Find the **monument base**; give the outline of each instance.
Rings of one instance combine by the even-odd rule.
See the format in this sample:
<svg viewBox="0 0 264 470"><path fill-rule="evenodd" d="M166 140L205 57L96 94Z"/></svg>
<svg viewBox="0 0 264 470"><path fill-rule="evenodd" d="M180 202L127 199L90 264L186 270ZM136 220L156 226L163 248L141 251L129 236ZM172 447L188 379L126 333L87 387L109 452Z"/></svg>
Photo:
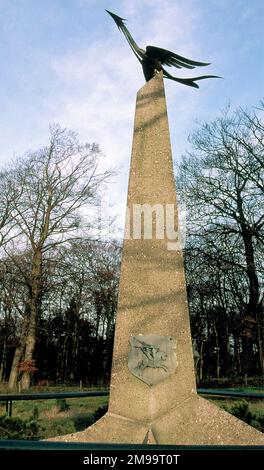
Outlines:
<svg viewBox="0 0 264 470"><path fill-rule="evenodd" d="M140 444L187 445L264 445L264 434L211 403L211 402L200 397L198 395L194 395L178 405L167 413L162 415L152 422L139 421L113 414L109 412L94 424L84 431L48 439L50 441L77 442Z"/></svg>

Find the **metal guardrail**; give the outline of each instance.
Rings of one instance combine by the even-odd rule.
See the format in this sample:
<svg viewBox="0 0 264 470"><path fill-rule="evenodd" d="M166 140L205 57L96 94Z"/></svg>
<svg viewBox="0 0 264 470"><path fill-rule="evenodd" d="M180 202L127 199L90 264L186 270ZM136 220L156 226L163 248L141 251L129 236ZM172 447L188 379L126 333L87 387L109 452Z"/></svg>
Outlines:
<svg viewBox="0 0 264 470"><path fill-rule="evenodd" d="M0 401L6 401L6 411L8 416L12 417L12 405L13 401L30 400L53 399L77 398L84 397L89 397L108 396L110 391L104 390L106 391L74 392L69 392L47 393L43 393L21 394L0 394Z"/></svg>
<svg viewBox="0 0 264 470"><path fill-rule="evenodd" d="M73 392L61 392L55 393L51 392L47 393L17 394L0 394L0 401L13 400L30 400L47 399L64 398L68 398L96 396L105 396L109 395L108 389L103 391L95 391Z"/></svg>
<svg viewBox="0 0 264 470"><path fill-rule="evenodd" d="M151 450L156 452L161 450L170 452L178 450L178 451L191 450L209 450L211 451L216 450L220 451L231 450L261 450L263 453L264 446L255 445L257 446L223 445L163 445L159 444L155 445L143 444L127 444L105 443L77 442L56 442L25 440L0 440L0 449L17 450L39 450L64 451L71 450L82 451L95 450L93 451L108 450L113 450L122 451L126 450L135 451L142 451L146 450L149 454Z"/></svg>
<svg viewBox="0 0 264 470"><path fill-rule="evenodd" d="M212 395L217 396L238 397L249 398L264 399L264 392L262 393L256 392L242 392L230 390L208 389L198 388L197 391L199 394Z"/></svg>
<svg viewBox="0 0 264 470"><path fill-rule="evenodd" d="M30 400L53 399L57 399L88 397L109 396L109 390L105 390L103 391L72 392L45 393L19 394L4 394L0 395L0 402L5 400L6 404L6 411L8 416L12 416L12 405L13 401ZM256 399L264 399L264 393L256 393L229 391L222 390L216 389L208 389L198 388L197 390L198 394L215 396L232 397L236 397Z"/></svg>

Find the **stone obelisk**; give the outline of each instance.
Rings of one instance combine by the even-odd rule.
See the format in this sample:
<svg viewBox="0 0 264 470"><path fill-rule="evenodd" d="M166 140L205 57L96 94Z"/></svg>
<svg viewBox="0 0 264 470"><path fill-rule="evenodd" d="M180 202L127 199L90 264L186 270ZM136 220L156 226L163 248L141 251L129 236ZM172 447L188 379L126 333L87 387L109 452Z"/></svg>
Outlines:
<svg viewBox="0 0 264 470"><path fill-rule="evenodd" d="M52 440L125 443L173 444L239 444L243 445L264 444L263 434L198 396L196 392L192 347L182 252L177 233L177 206L169 130L162 72L160 73L139 90L137 95L127 207L126 232L123 249L118 310L116 324L108 414L84 431ZM139 227L135 225L135 210L145 208L153 209L153 236L144 236L144 217ZM173 235L166 230L166 209L174 207L175 225ZM156 233L157 225L163 224L163 232Z"/></svg>

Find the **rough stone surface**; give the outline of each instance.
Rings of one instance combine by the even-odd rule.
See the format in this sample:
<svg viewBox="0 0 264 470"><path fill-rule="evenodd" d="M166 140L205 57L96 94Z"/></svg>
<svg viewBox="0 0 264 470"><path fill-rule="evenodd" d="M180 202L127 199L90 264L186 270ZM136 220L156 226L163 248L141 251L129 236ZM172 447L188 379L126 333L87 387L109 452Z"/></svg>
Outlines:
<svg viewBox="0 0 264 470"><path fill-rule="evenodd" d="M124 240L118 311L113 358L109 410L113 413L134 419L149 422L184 400L195 392L192 349L182 255L181 251L169 251L167 245L168 239L158 240L154 235L152 240L136 239ZM132 215L133 204L163 204L174 204L175 212L177 207L170 138L163 82L163 78L161 74L150 81L138 92L137 97L132 154L127 205ZM130 335L153 335L172 336L176 338L177 369L175 374L151 388L129 372L127 362L130 349ZM131 233L133 228L132 217L130 223ZM175 219L177 225L177 213Z"/></svg>
<svg viewBox="0 0 264 470"><path fill-rule="evenodd" d="M264 445L264 434L226 412L210 402L196 395L182 403L152 424L152 430L157 442L161 444L188 445Z"/></svg>
<svg viewBox="0 0 264 470"><path fill-rule="evenodd" d="M216 407L208 401L198 397L196 393L194 368L182 254L181 250L169 251L167 245L168 239L159 240L154 237L152 240L132 239L124 241L118 309L115 336L110 393L109 412L95 424L82 432L51 439L51 440L130 443L191 444L233 444L250 445L264 444L264 435L253 428ZM167 114L162 73L158 74L139 91L137 96L133 143L128 195L128 207L132 210L132 204L173 204L177 207ZM151 387L135 376L128 370L128 360L131 336L150 335L173 336L176 340L177 367L175 372L159 383ZM126 219L126 234L133 221Z"/></svg>

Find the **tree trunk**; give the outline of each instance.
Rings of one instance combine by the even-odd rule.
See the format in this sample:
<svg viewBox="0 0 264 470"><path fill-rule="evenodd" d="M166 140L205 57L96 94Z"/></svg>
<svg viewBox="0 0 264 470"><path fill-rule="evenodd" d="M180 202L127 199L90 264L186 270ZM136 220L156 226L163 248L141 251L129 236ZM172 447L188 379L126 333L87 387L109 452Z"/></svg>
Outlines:
<svg viewBox="0 0 264 470"><path fill-rule="evenodd" d="M254 254L253 237L245 219L243 207L243 200L241 194L241 190L237 189L237 204L240 220L241 231L244 245L246 264L246 270L249 283L249 299L247 307L246 315L256 319L258 314L260 297L259 292L259 283L256 268ZM254 373L254 364L253 341L253 334L242 334L242 350L243 372L249 374ZM253 324L252 329L253 331Z"/></svg>
<svg viewBox="0 0 264 470"><path fill-rule="evenodd" d="M245 249L245 253L247 268L247 274L249 282L249 300L248 304L247 313L253 316L253 318L256 318L258 312L259 306L259 283L256 270L254 252L252 236L247 231L242 229L242 233Z"/></svg>
<svg viewBox="0 0 264 470"><path fill-rule="evenodd" d="M35 347L36 337L36 328L37 312L37 308L35 304L35 301L31 306L31 310L29 323L27 336L26 338L24 360L25 362L29 362L32 361ZM31 372L27 371L22 373L21 384L21 390L25 390L29 389L31 380Z"/></svg>
<svg viewBox="0 0 264 470"><path fill-rule="evenodd" d="M244 336L242 338L242 370L243 374L248 374L246 375L250 376L254 375L256 371L255 368L254 356L253 343L253 338Z"/></svg>
<svg viewBox="0 0 264 470"><path fill-rule="evenodd" d="M0 381L4 381L5 379L6 364L7 350L6 341L4 341L3 346L1 362L0 367Z"/></svg>
<svg viewBox="0 0 264 470"><path fill-rule="evenodd" d="M234 356L236 369L236 373L239 375L243 374L242 373L241 362L240 358L240 354L239 339L237 333L233 333L234 343Z"/></svg>
<svg viewBox="0 0 264 470"><path fill-rule="evenodd" d="M25 354L23 358L25 362L29 362L33 360L34 353L36 340L36 330L37 320L40 303L41 290L42 276L42 254L41 249L37 249L34 253L32 265L31 280L31 296L29 300L29 305L30 315L27 334L25 345ZM21 389L26 390L30 387L30 384L32 372L26 371L22 373L21 385Z"/></svg>
<svg viewBox="0 0 264 470"><path fill-rule="evenodd" d="M215 336L216 354L216 376L218 380L220 377L220 354L219 341L217 329L215 320L214 319L213 325Z"/></svg>
<svg viewBox="0 0 264 470"><path fill-rule="evenodd" d="M71 365L70 380L73 381L76 379L80 380L79 379L78 360L77 362L78 354L78 321L76 321L75 326L75 331L72 344L72 358Z"/></svg>
<svg viewBox="0 0 264 470"><path fill-rule="evenodd" d="M57 346L57 352L56 369L56 382L57 384L62 382L62 378L61 373L62 369L61 365L62 361L62 348L60 342L61 340L59 339Z"/></svg>
<svg viewBox="0 0 264 470"><path fill-rule="evenodd" d="M222 368L222 376L225 377L223 376L229 377L230 375L230 347L229 334L229 330L226 315L225 317L225 327L224 325L225 334L223 335L224 334L221 335L222 345L222 358L221 362Z"/></svg>
<svg viewBox="0 0 264 470"><path fill-rule="evenodd" d="M67 361L68 343L68 330L65 335L62 348L61 359L61 369L60 374L61 380L64 384L65 383L67 375L67 369L66 371L67 365Z"/></svg>
<svg viewBox="0 0 264 470"><path fill-rule="evenodd" d="M24 319L22 327L21 335L19 344L16 348L13 359L11 370L9 377L8 388L11 391L15 389L17 381L18 370L18 366L23 356L28 328L28 324L29 320L28 314L26 312Z"/></svg>
<svg viewBox="0 0 264 470"><path fill-rule="evenodd" d="M199 369L199 383L203 378L203 347L204 343L202 339L201 341L201 344L199 354L200 354Z"/></svg>
<svg viewBox="0 0 264 470"><path fill-rule="evenodd" d="M264 364L263 347L263 342L261 333L261 329L260 325L258 325L257 330L257 340L259 359L260 371L263 376L264 374Z"/></svg>

